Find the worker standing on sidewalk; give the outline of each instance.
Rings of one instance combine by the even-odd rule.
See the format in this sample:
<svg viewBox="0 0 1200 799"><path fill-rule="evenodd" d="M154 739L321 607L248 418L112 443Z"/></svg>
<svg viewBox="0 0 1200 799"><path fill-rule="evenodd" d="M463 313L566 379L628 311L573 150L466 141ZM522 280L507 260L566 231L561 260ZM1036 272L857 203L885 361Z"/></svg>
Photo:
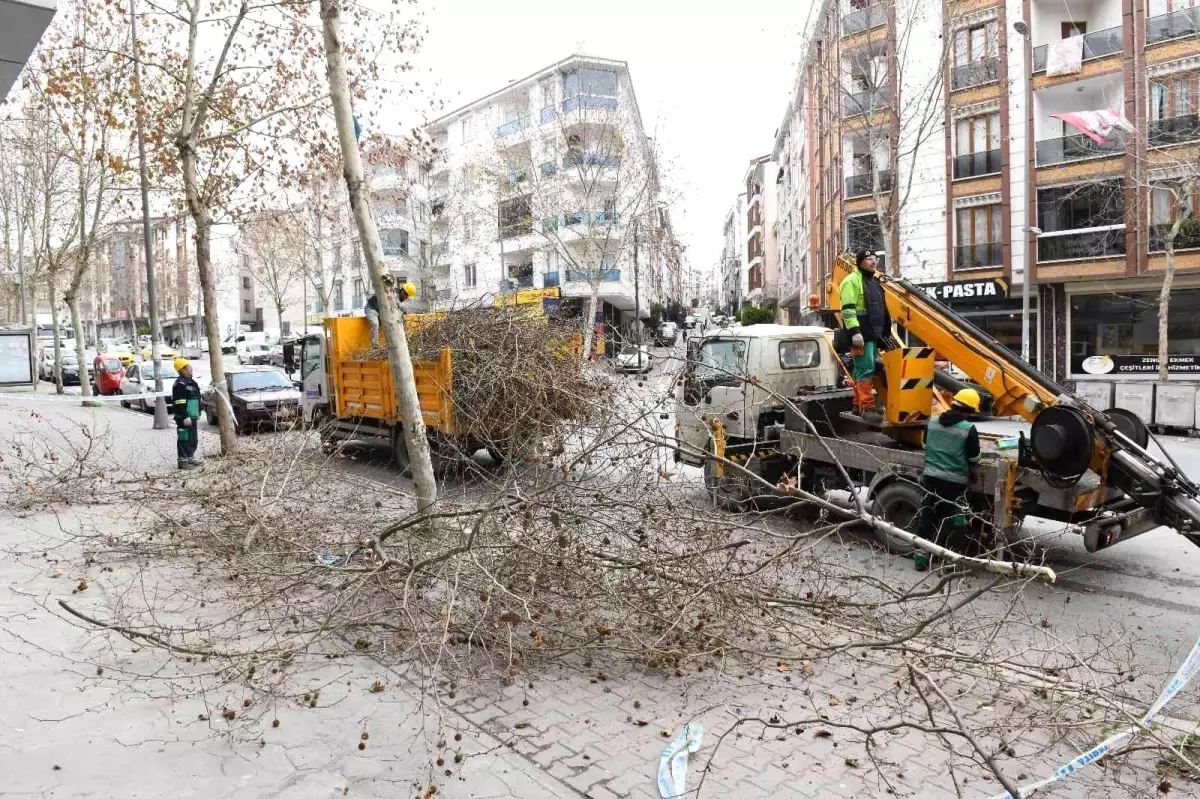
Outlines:
<svg viewBox="0 0 1200 799"><path fill-rule="evenodd" d="M857 269L842 281L839 292L843 325L851 334L852 374L855 410L863 417L877 422L883 418L877 409L873 390L873 381L878 343L890 335L891 322L882 285L876 275L877 261L875 254L863 249L856 254Z"/></svg>
<svg viewBox="0 0 1200 799"><path fill-rule="evenodd" d="M192 468L201 464L196 457L199 441L198 421L200 416L201 402L201 390L199 384L194 380L192 367L186 358L180 357L175 359L174 366L178 374L172 390L172 403L175 420L177 424L177 456L179 469Z"/></svg>
<svg viewBox="0 0 1200 799"><path fill-rule="evenodd" d="M927 425L925 439L925 458L922 484L926 492L919 511L918 533L920 537L956 551L964 546L963 534L966 529L965 515L969 510L966 493L971 464L979 462L980 452L978 430L967 418L967 413L979 411L981 399L977 390L967 388L955 393L950 410L930 418ZM918 570L925 570L929 564L928 556L918 551L914 555L914 564Z"/></svg>

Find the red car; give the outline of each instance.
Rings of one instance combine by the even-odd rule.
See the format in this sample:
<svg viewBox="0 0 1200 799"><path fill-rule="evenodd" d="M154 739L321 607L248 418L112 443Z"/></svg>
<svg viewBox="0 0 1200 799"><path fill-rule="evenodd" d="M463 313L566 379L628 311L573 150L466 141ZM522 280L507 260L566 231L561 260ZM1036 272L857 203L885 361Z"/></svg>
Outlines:
<svg viewBox="0 0 1200 799"><path fill-rule="evenodd" d="M107 396L119 393L119 389L124 370L120 357L112 354L102 354L95 357L93 365L93 387L98 395Z"/></svg>

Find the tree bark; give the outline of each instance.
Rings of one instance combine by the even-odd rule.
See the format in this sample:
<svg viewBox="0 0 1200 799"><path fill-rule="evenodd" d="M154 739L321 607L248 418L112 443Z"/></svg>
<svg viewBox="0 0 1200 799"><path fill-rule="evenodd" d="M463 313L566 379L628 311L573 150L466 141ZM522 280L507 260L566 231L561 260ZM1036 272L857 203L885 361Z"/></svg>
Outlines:
<svg viewBox="0 0 1200 799"><path fill-rule="evenodd" d="M48 294L51 310L53 333L53 340L54 360L53 375L56 393L60 395L64 393L62 374L62 351L55 283L57 272L52 268L49 272L48 287Z"/></svg>
<svg viewBox="0 0 1200 799"><path fill-rule="evenodd" d="M405 332L391 276L386 269L378 230L371 213L358 143L355 135L348 78L341 36L339 0L320 0L320 6L332 104L336 122L345 178L351 206L379 307L380 324L388 345L388 357L403 418L403 430L413 475L419 513L431 509L437 498L437 489L426 430L422 414Z"/></svg>
<svg viewBox="0 0 1200 799"><path fill-rule="evenodd" d="M85 361L85 349L84 332L79 309L78 295L76 290L68 290L65 297L67 304L72 316L76 345L75 349L81 384L81 394L85 399L83 405L97 405L86 400L92 396L91 384L87 377L87 365Z"/></svg>
<svg viewBox="0 0 1200 799"><path fill-rule="evenodd" d="M583 337L583 351L580 359L584 364L589 360L594 347L595 339L594 335L596 323L595 321L599 305L598 294L599 288L592 284L589 299L587 315L584 326Z"/></svg>
<svg viewBox="0 0 1200 799"><path fill-rule="evenodd" d="M200 200L197 186L195 156L189 145L183 148L183 169L188 207L196 228L196 262L203 302L203 318L206 338L209 344L209 358L213 384L217 385L224 381L221 343L211 262L211 221L208 210ZM236 432L227 402L216 402L222 455L230 454L236 446Z"/></svg>
<svg viewBox="0 0 1200 799"><path fill-rule="evenodd" d="M1183 221L1182 216L1173 223L1165 239L1165 266L1163 282L1160 292L1158 303L1158 381L1167 382L1169 375L1169 343L1168 328L1169 302L1175 271L1175 240Z"/></svg>

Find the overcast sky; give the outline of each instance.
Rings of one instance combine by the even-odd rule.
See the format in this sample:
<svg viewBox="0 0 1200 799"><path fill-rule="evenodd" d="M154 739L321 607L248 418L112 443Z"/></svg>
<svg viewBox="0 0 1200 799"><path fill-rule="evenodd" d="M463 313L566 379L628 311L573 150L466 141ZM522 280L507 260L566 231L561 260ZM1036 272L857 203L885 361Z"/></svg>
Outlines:
<svg viewBox="0 0 1200 799"><path fill-rule="evenodd" d="M770 151L790 93L804 25L811 5L807 0L759 0L755 2L686 2L682 0L609 0L596 4L541 0L432 0L422 4L430 32L416 60L417 71L436 80L436 96L451 110L576 52L628 62L647 134L656 136L682 200L673 217L691 267L708 271L719 260L723 216L733 202L750 159Z"/></svg>

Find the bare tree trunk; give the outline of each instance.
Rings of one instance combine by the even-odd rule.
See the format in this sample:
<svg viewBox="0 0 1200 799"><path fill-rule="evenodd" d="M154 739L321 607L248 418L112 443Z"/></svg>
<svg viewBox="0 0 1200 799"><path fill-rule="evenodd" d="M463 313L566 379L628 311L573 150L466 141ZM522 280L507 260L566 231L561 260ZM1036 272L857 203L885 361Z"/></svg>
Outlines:
<svg viewBox="0 0 1200 799"><path fill-rule="evenodd" d="M209 344L210 369L214 386L224 381L221 343L211 262L211 221L208 210L200 201L197 188L195 156L190 147L185 150L183 161L188 206L196 227L196 262L202 294L205 336ZM228 403L216 402L222 455L232 453L236 445L236 432Z"/></svg>
<svg viewBox="0 0 1200 799"><path fill-rule="evenodd" d="M1165 268L1163 282L1160 292L1158 303L1158 381L1167 382L1169 375L1169 345L1168 326L1169 302L1175 271L1175 240L1183 221L1182 216L1173 223L1165 239Z"/></svg>
<svg viewBox="0 0 1200 799"><path fill-rule="evenodd" d="M48 293L52 316L54 361L53 375L56 393L64 394L62 374L62 350L55 284L56 274L55 270L49 270Z"/></svg>
<svg viewBox="0 0 1200 799"><path fill-rule="evenodd" d="M591 356L595 341L594 335L599 302L598 297L598 286L593 284L590 292L587 315L585 322L583 334L583 350L581 359L585 364Z"/></svg>
<svg viewBox="0 0 1200 799"><path fill-rule="evenodd" d="M75 351L79 369L82 396L88 398L92 396L91 384L87 377L87 365L85 361L85 346L83 326L79 308L78 292L74 290L68 290L65 296L67 304L72 316L76 344ZM85 400L84 405L94 405L97 403L90 403Z"/></svg>
<svg viewBox="0 0 1200 799"><path fill-rule="evenodd" d="M437 489L426 430L422 414L405 332L391 275L387 272L378 231L370 210L368 193L365 189L361 156L355 135L348 81L341 36L339 0L320 0L320 6L332 104L337 127L345 178L351 206L379 307L380 323L388 345L389 361L404 421L403 429L415 485L418 508L421 513L431 508L437 500Z"/></svg>

